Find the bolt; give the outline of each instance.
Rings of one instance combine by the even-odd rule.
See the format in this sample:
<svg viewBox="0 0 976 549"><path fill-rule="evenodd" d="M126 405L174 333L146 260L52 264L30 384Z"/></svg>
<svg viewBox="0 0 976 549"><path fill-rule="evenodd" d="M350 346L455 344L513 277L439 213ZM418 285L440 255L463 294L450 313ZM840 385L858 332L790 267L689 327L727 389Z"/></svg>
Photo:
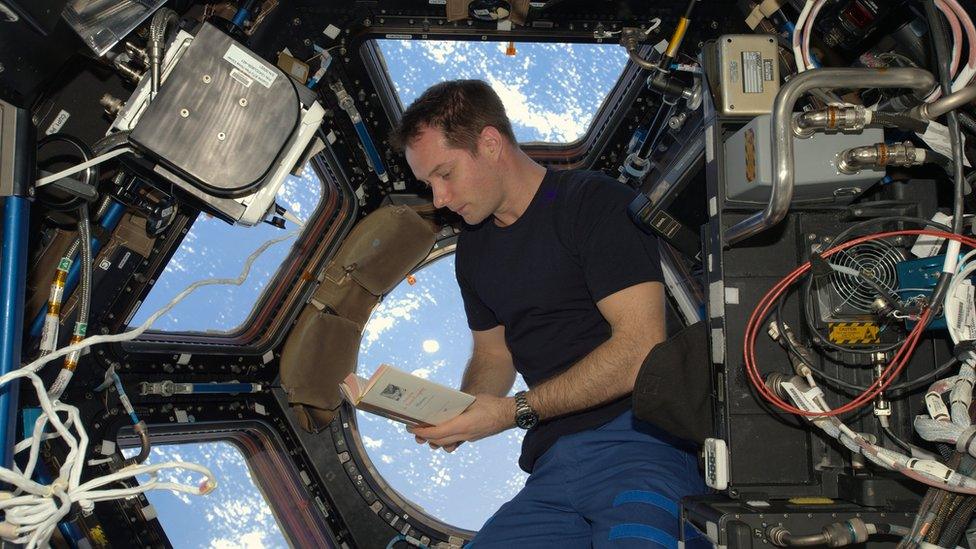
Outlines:
<svg viewBox="0 0 976 549"><path fill-rule="evenodd" d="M367 18L363 20L363 25L366 26L371 26L371 20Z"/></svg>
<svg viewBox="0 0 976 549"><path fill-rule="evenodd" d="M180 116L183 118L187 118L189 115L189 110L185 108L184 108L180 110Z"/></svg>
<svg viewBox="0 0 976 549"><path fill-rule="evenodd" d="M716 29L718 28L718 24L717 21L713 21L715 20L711 21L710 26L712 29Z"/></svg>
<svg viewBox="0 0 976 549"><path fill-rule="evenodd" d="M212 78L210 75L206 74L204 76L203 74L202 81L207 84L208 84L212 82Z"/></svg>
<svg viewBox="0 0 976 549"><path fill-rule="evenodd" d="M296 17L292 20L292 24L293 26L297 26L301 25L301 19Z"/></svg>
<svg viewBox="0 0 976 549"><path fill-rule="evenodd" d="M239 102L238 102L241 107L246 107L248 103L246 98L243 97L239 99Z"/></svg>
<svg viewBox="0 0 976 549"><path fill-rule="evenodd" d="M223 132L219 132L217 135L218 140L222 141L226 139L226 134Z"/></svg>

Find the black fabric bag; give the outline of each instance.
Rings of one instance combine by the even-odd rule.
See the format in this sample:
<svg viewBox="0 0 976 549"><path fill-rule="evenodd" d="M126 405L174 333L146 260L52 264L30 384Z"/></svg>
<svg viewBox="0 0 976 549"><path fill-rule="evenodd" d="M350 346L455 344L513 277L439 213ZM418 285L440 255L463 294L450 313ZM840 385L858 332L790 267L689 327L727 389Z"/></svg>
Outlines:
<svg viewBox="0 0 976 549"><path fill-rule="evenodd" d="M654 347L645 358L638 375L633 393L633 412L638 419L651 423L672 435L702 445L705 439L713 436L709 345L706 323L702 321L685 328L670 338Z"/></svg>

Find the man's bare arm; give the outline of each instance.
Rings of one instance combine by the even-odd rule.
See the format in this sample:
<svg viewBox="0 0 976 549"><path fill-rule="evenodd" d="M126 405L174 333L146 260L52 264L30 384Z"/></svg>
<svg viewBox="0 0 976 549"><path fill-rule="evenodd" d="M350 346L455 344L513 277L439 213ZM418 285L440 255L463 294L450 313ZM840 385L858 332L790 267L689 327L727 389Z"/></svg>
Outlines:
<svg viewBox="0 0 976 549"><path fill-rule="evenodd" d="M598 406L632 392L637 375L644 360L653 346L665 339L664 314L664 288L660 282L648 282L635 285L608 296L596 304L613 329L611 337L570 368L533 388L526 395L530 406L544 419Z"/></svg>
<svg viewBox="0 0 976 549"><path fill-rule="evenodd" d="M474 345L471 357L465 370L461 386L461 390L470 394L480 394L485 393L501 397L506 396L513 386L516 374L512 357L504 338L504 327L500 325L489 330L481 331L473 331Z"/></svg>

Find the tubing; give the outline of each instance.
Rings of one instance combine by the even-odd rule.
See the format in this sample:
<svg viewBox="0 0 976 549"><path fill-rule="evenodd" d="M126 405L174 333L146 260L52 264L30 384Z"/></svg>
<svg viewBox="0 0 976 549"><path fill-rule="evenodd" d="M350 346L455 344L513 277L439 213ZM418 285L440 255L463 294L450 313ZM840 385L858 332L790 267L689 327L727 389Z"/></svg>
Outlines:
<svg viewBox="0 0 976 549"><path fill-rule="evenodd" d="M816 88L907 88L923 92L929 90L935 83L933 76L927 71L912 68L878 69L830 68L807 71L795 77L784 85L777 94L771 118L772 134L771 143L774 166L773 181L769 202L764 210L740 222L726 231L724 245L728 246L763 231L779 222L786 215L792 199L794 179L794 159L792 127L793 108L800 97L810 90Z"/></svg>
<svg viewBox="0 0 976 549"><path fill-rule="evenodd" d="M3 199L3 216L2 249L0 253L0 375L5 375L20 366L24 300L25 296L30 203L26 197L10 196ZM0 455L4 467L10 467L16 435L15 424L17 404L17 386L9 383L0 393Z"/></svg>

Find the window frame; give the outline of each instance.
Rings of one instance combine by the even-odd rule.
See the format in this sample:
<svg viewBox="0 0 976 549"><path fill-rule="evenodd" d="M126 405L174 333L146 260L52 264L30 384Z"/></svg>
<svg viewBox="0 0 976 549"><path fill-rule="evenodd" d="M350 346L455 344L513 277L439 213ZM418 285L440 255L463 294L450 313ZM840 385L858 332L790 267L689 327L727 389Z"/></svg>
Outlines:
<svg viewBox="0 0 976 549"><path fill-rule="evenodd" d="M263 421L246 420L231 422L204 422L192 424L193 428L189 430L187 425L171 424L152 424L150 431L151 446L164 445L197 444L224 442L232 445L242 454L254 484L268 506L283 537L290 547L303 546L296 543L314 538L319 542L325 540L331 548L339 546L325 518L315 505L299 506L301 522L288 521L293 516L283 510L295 507L293 497L274 497L276 491L269 489L272 485L285 488L282 492L307 496L307 491L300 478L300 472L277 431ZM120 449L137 448L140 440L129 425L119 430L117 441ZM274 475L261 474L258 469L271 469L280 474ZM156 517L160 531L169 539L168 531ZM274 455L281 457L275 461Z"/></svg>
<svg viewBox="0 0 976 549"><path fill-rule="evenodd" d="M534 142L520 144L521 148L536 161L568 168L589 169L593 167L610 141L616 129L625 119L632 104L643 89L644 79L640 77L643 70L629 58L618 79L594 116L586 133L578 140L565 144L550 144ZM378 39L388 39L437 40L540 42L551 42L579 44L584 43L603 44L603 40L593 39L592 34L562 35L554 40L552 35L523 30L506 33L481 29L467 31L457 28L445 29L429 30L418 37L409 29L403 33L368 31L354 37L348 49L358 53L379 97L380 102L391 126L398 124L404 108L396 91L378 43ZM640 52L645 55L651 48L646 46Z"/></svg>
<svg viewBox="0 0 976 549"><path fill-rule="evenodd" d="M465 529L445 522L427 512L417 504L391 486L379 472L366 450L358 425L358 417L355 407L343 400L337 420L342 427L343 436L352 443L349 448L356 450L349 453L361 471L369 471L368 481L373 485L373 491L384 503L387 507L397 510L400 515L406 513L429 528L442 532L449 536L455 536L470 540L476 535L477 531ZM426 258L410 271L411 276L436 261L443 259L447 256L456 253L458 235L454 234L439 238Z"/></svg>
<svg viewBox="0 0 976 549"><path fill-rule="evenodd" d="M284 258L271 278L280 284L268 284L258 297L251 312L235 330L221 333L149 330L135 340L112 346L121 357L151 353L203 353L227 356L260 355L282 344L288 328L312 292L319 274L358 218L358 202L335 153L328 147L308 162L322 184L322 196L306 223L305 228L294 242L290 253ZM193 222L200 214L183 218L183 225L172 228L175 235L154 250L156 256L147 271L160 274L181 245ZM124 308L126 320L133 317L152 287L154 278L138 288L126 287L134 297ZM282 271L286 273L283 282L278 278ZM126 322L119 327L119 331L126 328Z"/></svg>

